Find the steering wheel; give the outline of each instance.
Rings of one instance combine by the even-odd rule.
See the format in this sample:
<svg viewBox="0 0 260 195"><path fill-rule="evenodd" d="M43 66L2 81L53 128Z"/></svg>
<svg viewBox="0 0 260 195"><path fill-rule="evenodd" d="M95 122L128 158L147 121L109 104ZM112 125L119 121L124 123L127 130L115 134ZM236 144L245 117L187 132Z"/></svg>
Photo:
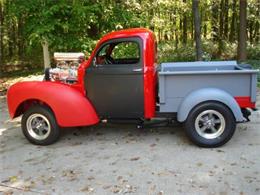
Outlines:
<svg viewBox="0 0 260 195"><path fill-rule="evenodd" d="M105 55L105 62L108 64L115 64L115 63L114 59L110 56L109 55Z"/></svg>

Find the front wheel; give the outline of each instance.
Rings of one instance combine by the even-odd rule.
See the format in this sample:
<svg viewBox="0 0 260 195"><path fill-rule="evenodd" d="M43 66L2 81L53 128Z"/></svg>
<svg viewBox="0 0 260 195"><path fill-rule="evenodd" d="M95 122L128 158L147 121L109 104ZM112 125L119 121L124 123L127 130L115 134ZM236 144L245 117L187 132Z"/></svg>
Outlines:
<svg viewBox="0 0 260 195"><path fill-rule="evenodd" d="M221 103L215 102L205 102L195 107L189 114L187 119L185 123L185 129L188 136L192 142L199 146L204 147L218 147L223 145L230 140L234 133L236 128L236 122L233 114L230 109Z"/></svg>
<svg viewBox="0 0 260 195"><path fill-rule="evenodd" d="M36 105L31 107L24 113L24 114L22 118L22 129L23 133L28 140L32 143L38 145L48 145L53 143L58 140L60 133L59 127L57 123L53 113L52 112L49 108L45 106Z"/></svg>

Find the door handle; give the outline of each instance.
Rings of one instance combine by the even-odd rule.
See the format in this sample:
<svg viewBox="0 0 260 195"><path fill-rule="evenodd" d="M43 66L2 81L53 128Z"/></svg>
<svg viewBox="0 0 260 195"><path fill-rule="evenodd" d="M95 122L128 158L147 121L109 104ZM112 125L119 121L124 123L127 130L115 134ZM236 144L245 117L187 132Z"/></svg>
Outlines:
<svg viewBox="0 0 260 195"><path fill-rule="evenodd" d="M132 72L141 72L142 70L142 68L135 68L137 69L133 69Z"/></svg>

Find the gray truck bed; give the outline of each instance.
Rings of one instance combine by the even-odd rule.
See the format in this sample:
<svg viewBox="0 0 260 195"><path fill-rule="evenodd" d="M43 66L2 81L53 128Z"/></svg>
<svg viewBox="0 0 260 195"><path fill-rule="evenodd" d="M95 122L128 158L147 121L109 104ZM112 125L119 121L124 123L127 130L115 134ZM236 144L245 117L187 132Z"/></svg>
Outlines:
<svg viewBox="0 0 260 195"><path fill-rule="evenodd" d="M190 93L197 90L204 88L213 88L220 89L225 91L229 94L234 97L250 97L252 102L256 102L256 92L257 78L258 70L246 69L241 66L237 65L236 61L217 61L213 62L190 62L168 63L162 63L159 68L158 72L159 78L159 84L160 112L177 112L180 105L185 97Z"/></svg>

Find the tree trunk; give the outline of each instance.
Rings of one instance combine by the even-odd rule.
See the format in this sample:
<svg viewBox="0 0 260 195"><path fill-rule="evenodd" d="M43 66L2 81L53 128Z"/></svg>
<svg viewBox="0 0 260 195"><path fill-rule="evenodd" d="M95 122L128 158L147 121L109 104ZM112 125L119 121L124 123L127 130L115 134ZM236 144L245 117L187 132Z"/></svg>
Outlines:
<svg viewBox="0 0 260 195"><path fill-rule="evenodd" d="M0 1L0 67L3 63L3 59L4 61L3 54L4 47L3 42L3 31L4 17L3 10L4 12L3 3L4 2Z"/></svg>
<svg viewBox="0 0 260 195"><path fill-rule="evenodd" d="M48 43L46 40L42 42L43 53L44 61L44 68L49 68L50 66L50 62L49 47Z"/></svg>
<svg viewBox="0 0 260 195"><path fill-rule="evenodd" d="M185 11L183 18L183 36L182 34L183 40L183 44L186 45L187 43L187 14ZM186 3L186 0L183 0L184 3Z"/></svg>
<svg viewBox="0 0 260 195"><path fill-rule="evenodd" d="M196 60L198 61L202 61L202 53L201 40L200 23L199 6L199 0L193 0L192 2L192 6L194 18L195 35L196 49Z"/></svg>
<svg viewBox="0 0 260 195"><path fill-rule="evenodd" d="M223 30L224 28L223 24L224 26L224 12L223 14L224 10L224 0L221 0L220 7L219 23L219 38L221 39L223 35Z"/></svg>
<svg viewBox="0 0 260 195"><path fill-rule="evenodd" d="M191 18L190 24L191 22L191 40L195 39L194 38L194 23L192 19ZM193 44L193 43L192 42L192 44Z"/></svg>
<svg viewBox="0 0 260 195"><path fill-rule="evenodd" d="M12 20L12 25L11 36L10 38L12 39L11 44L12 44L11 46L12 50L12 54L13 54L11 57L17 56L17 38L16 34L17 36L16 21L14 20Z"/></svg>
<svg viewBox="0 0 260 195"><path fill-rule="evenodd" d="M208 19L208 14L205 10L203 14L201 12L201 21L205 21L204 22L202 30L203 32L202 33L204 38L206 39L207 37L207 27L208 23L207 25ZM208 3L207 2L203 3L206 4L204 6L208 7Z"/></svg>
<svg viewBox="0 0 260 195"><path fill-rule="evenodd" d="M241 61L245 61L246 59L246 44L247 36L246 32L247 22L247 11L246 13L247 7L247 1L245 0L240 0L239 17L240 21L239 30L238 49L238 60Z"/></svg>
<svg viewBox="0 0 260 195"><path fill-rule="evenodd" d="M249 40L252 45L253 43L253 29L254 31L253 27L254 23L251 19L251 21L248 21L248 29L249 33L248 31L249 35L247 36L249 36Z"/></svg>
<svg viewBox="0 0 260 195"><path fill-rule="evenodd" d="M255 22L254 29L254 33L253 38L255 43L259 43L260 35L260 31L259 26L260 28L260 24L259 20L256 20ZM257 7L258 7L257 11L256 12L256 16L259 16L260 14L260 8L259 10L260 4L260 0L258 0L256 6Z"/></svg>
<svg viewBox="0 0 260 195"><path fill-rule="evenodd" d="M260 38L260 25L258 21L256 21L255 27L254 40L257 44L258 43Z"/></svg>
<svg viewBox="0 0 260 195"><path fill-rule="evenodd" d="M224 0L221 0L220 7L219 22L219 26L218 41L218 50L217 54L219 58L220 57L222 53L223 49L223 39L224 23Z"/></svg>
<svg viewBox="0 0 260 195"><path fill-rule="evenodd" d="M236 1L238 0L233 0L232 7L232 17L231 24L230 28L229 41L232 42L238 38L234 38L236 37L236 32L235 28L236 30L236 24L235 26L237 17Z"/></svg>
<svg viewBox="0 0 260 195"><path fill-rule="evenodd" d="M212 26L212 37L213 41L217 41L218 39L218 24L217 26L218 22L218 6L217 2L212 2L212 8L211 10L212 14L212 18L211 22Z"/></svg>
<svg viewBox="0 0 260 195"><path fill-rule="evenodd" d="M24 51L24 43L23 32L22 34L23 30L23 17L19 17L21 18L18 18L18 23L17 27L18 35L17 34L18 38L18 56L20 61L24 60L23 59Z"/></svg>
<svg viewBox="0 0 260 195"><path fill-rule="evenodd" d="M174 39L175 43L174 41L175 45L175 49L179 48L178 47L179 39L178 34L177 21L175 15L176 17L176 10L174 10L173 15L175 16L172 16L173 18L172 17L173 25Z"/></svg>
<svg viewBox="0 0 260 195"><path fill-rule="evenodd" d="M224 5L224 31L223 33L225 40L228 38L228 30L229 22L228 24L229 20L229 1L227 0L225 0Z"/></svg>
<svg viewBox="0 0 260 195"><path fill-rule="evenodd" d="M178 45L179 41L177 29L175 29L175 49L178 49Z"/></svg>
<svg viewBox="0 0 260 195"><path fill-rule="evenodd" d="M184 40L182 38L182 32L183 26L182 19L180 16L179 25L179 29L180 35L179 33L180 41Z"/></svg>

